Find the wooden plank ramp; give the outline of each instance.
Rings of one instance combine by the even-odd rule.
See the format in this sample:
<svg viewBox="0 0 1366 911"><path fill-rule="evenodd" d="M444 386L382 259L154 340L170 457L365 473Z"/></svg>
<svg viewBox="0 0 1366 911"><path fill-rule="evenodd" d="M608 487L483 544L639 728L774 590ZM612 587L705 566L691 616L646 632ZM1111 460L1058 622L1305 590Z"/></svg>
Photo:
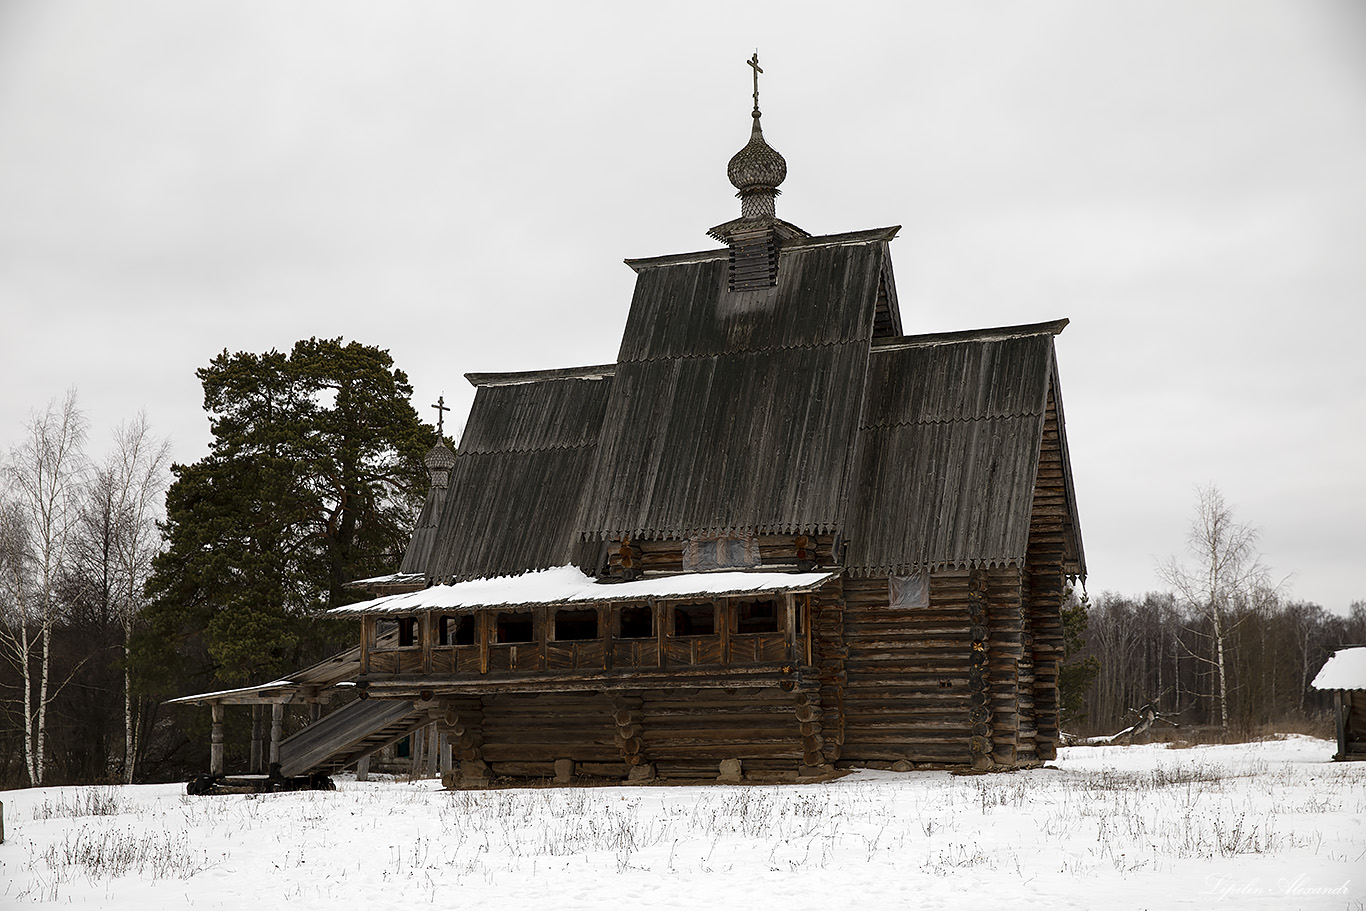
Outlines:
<svg viewBox="0 0 1366 911"><path fill-rule="evenodd" d="M280 775L294 777L316 771L335 771L353 765L361 759L406 736L429 722L429 714L426 708L419 710L408 700L366 699L355 701L309 725L280 744Z"/></svg>

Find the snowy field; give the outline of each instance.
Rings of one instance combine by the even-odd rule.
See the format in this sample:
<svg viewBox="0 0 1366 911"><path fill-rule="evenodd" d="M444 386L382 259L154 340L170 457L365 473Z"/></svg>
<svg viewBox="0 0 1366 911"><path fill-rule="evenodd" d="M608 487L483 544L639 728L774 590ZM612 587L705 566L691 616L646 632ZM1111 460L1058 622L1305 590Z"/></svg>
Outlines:
<svg viewBox="0 0 1366 911"><path fill-rule="evenodd" d="M1366 909L1366 763L1331 764L1332 744L1303 736L1263 743L1179 749L1150 746L1065 749L1053 769L964 777L935 772L862 772L822 785L531 789L446 793L435 783L338 781L338 792L186 798L180 785L38 789L3 793L6 842L0 848L0 908L50 903L126 911L169 908L228 908L369 909L441 907L576 909L997 909Z"/></svg>

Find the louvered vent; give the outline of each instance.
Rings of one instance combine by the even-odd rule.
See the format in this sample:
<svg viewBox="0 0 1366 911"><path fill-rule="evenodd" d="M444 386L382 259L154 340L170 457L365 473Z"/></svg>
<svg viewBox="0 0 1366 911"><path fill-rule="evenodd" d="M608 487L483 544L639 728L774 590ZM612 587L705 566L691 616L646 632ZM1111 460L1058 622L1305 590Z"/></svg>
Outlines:
<svg viewBox="0 0 1366 911"><path fill-rule="evenodd" d="M733 238L730 245L729 289L733 291L747 291L765 289L776 285L777 267L777 250L773 234L768 231L757 237L747 238Z"/></svg>
<svg viewBox="0 0 1366 911"><path fill-rule="evenodd" d="M895 337L901 335L899 320L894 310L894 306L889 297L887 279L885 273L879 280L874 321L873 337L878 338Z"/></svg>

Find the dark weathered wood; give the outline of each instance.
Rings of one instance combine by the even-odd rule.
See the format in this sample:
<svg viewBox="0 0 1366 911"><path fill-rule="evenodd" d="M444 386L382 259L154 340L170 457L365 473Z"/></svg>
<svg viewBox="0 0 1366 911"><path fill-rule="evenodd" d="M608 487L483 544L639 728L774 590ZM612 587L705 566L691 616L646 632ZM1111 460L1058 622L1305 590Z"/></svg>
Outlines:
<svg viewBox="0 0 1366 911"><path fill-rule="evenodd" d="M288 777L307 774L338 754L353 750L374 734L399 723L422 723L412 702L375 699L355 701L311 724L290 737L272 746L272 762L279 762L282 774Z"/></svg>
<svg viewBox="0 0 1366 911"><path fill-rule="evenodd" d="M280 751L283 738L283 725L284 703L274 703L271 707L271 722L270 733L269 762L272 769L280 760Z"/></svg>
<svg viewBox="0 0 1366 911"><path fill-rule="evenodd" d="M406 725L438 721L424 740L446 739L471 772L568 779L600 772L644 776L809 775L814 767L891 762L1009 767L1049 759L1056 748L1062 593L1066 575L1084 571L1052 342L1065 322L903 338L885 231L815 239L776 224L729 226L727 251L642 261L618 364L567 371L482 375L459 452L433 470L433 488L405 563L424 562L428 580L438 583L571 564L615 582L681 573L699 538L744 537L750 568L787 571L826 567L844 571L817 591L779 595L776 623L738 624L738 599L715 598L714 631L675 629L669 602L649 600L654 636L622 638L620 604L597 604L598 636L567 625L557 637L554 607L477 607L475 642L458 646L438 642L439 615L417 609L421 641L400 648L366 617L356 661L370 700L423 698L428 708L346 743L326 717L290 747L354 758ZM531 642L497 642L497 614L512 609L534 614Z"/></svg>
<svg viewBox="0 0 1366 911"><path fill-rule="evenodd" d="M223 775L225 771L225 740L223 727L224 723L225 709L223 703L216 703L211 706L212 719L210 753L210 775Z"/></svg>
<svg viewBox="0 0 1366 911"><path fill-rule="evenodd" d="M263 705L257 704L251 706L252 725L251 730L251 741L249 759L249 772L253 774L260 774L265 772L264 763L265 756L264 752Z"/></svg>

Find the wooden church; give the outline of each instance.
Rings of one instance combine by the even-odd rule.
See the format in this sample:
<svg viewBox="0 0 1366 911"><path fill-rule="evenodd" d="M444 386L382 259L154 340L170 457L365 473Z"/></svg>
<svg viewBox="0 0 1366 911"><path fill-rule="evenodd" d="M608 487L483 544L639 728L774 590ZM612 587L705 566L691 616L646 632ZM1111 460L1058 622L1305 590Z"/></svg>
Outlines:
<svg viewBox="0 0 1366 911"><path fill-rule="evenodd" d="M343 663L359 699L301 732L285 755L289 773L354 760L418 726L435 724L453 746L448 783L459 786L512 778L791 780L818 777L852 766L1016 769L1054 758L1058 737L1058 674L1064 582L1086 573L1053 343L1068 321L919 335L904 334L889 249L898 227L813 236L774 214L786 164L761 131L756 60L752 136L728 164L742 216L709 230L719 248L627 261L638 277L616 363L570 369L466 375L478 390L457 452L438 445L427 457L432 488L398 573L361 583L379 596L332 612L362 619L362 641Z"/></svg>

